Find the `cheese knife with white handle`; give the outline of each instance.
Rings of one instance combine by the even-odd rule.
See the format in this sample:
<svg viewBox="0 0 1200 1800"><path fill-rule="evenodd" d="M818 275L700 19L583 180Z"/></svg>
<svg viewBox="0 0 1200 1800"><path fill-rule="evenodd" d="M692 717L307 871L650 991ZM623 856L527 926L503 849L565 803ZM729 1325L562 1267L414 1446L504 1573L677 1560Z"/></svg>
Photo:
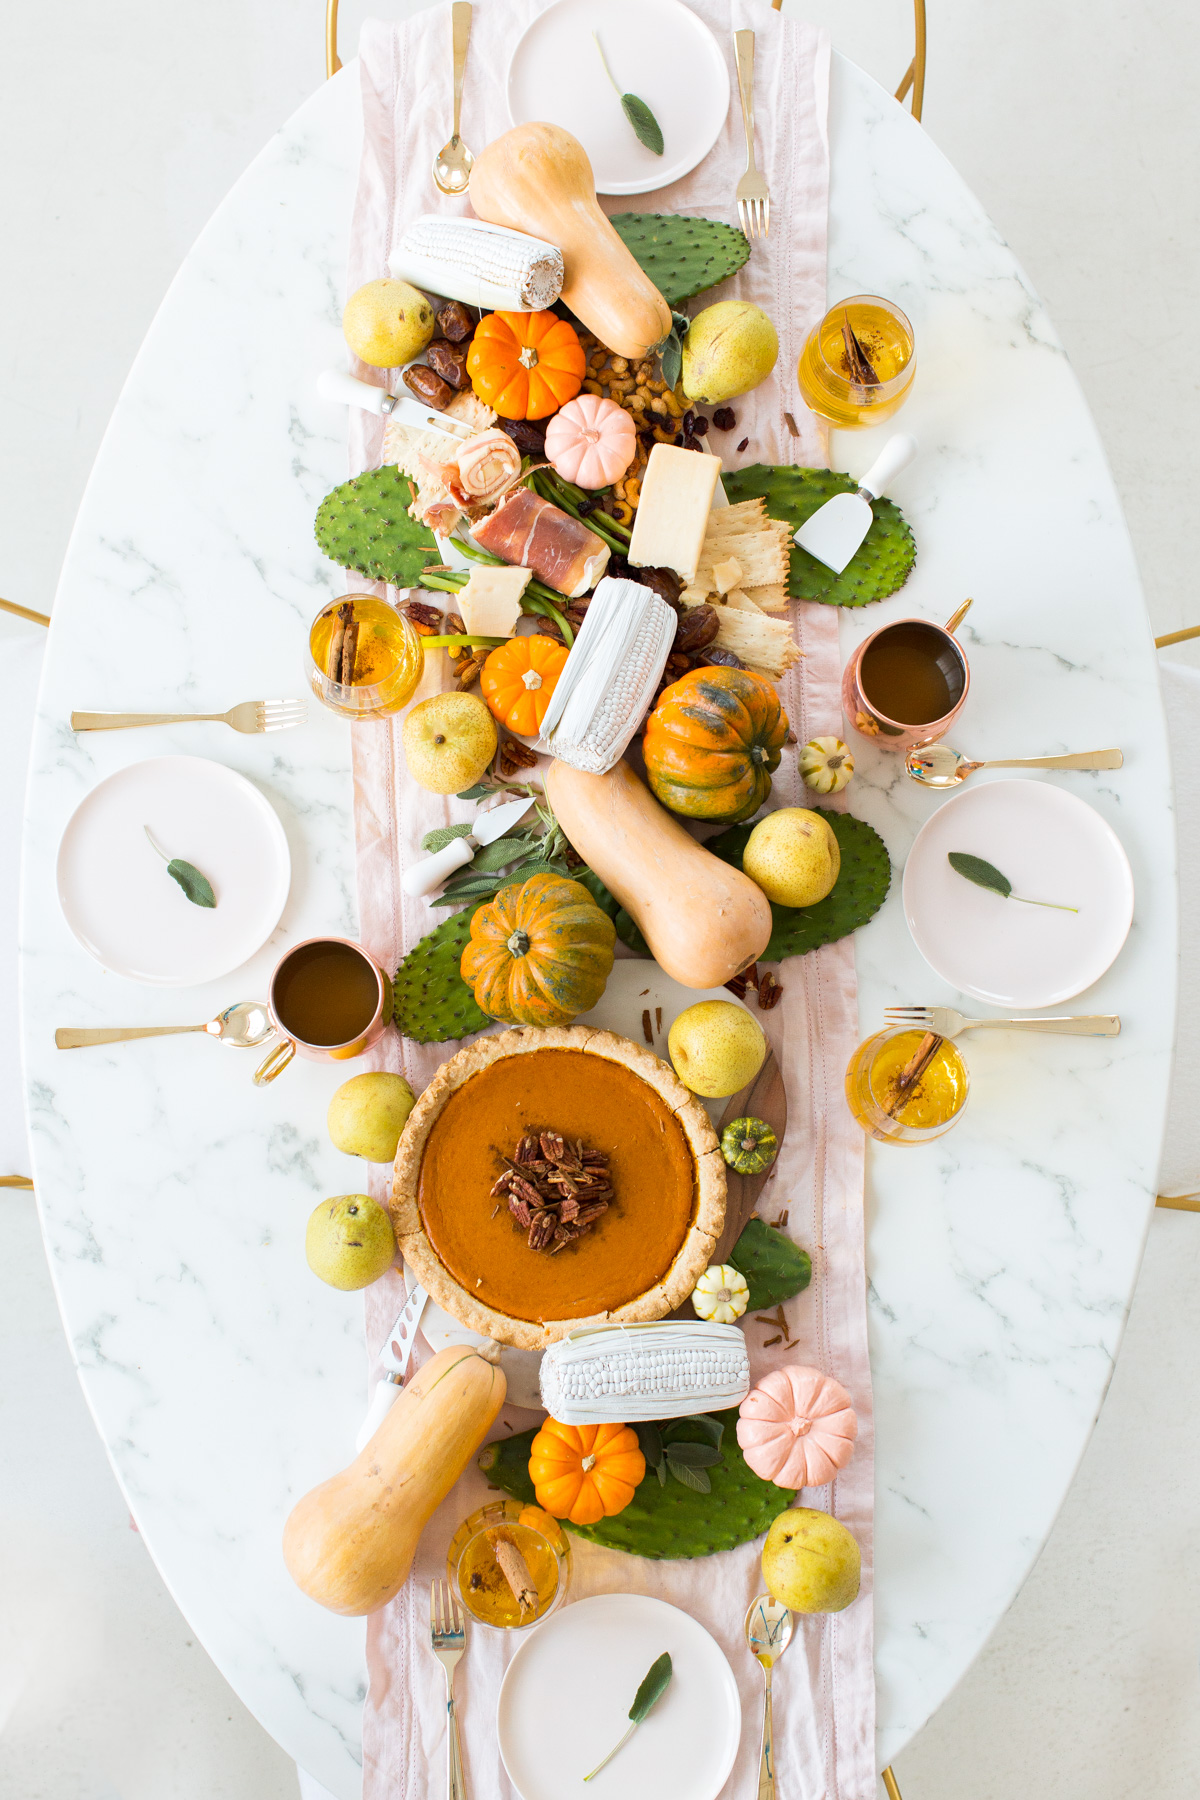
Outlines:
<svg viewBox="0 0 1200 1800"><path fill-rule="evenodd" d="M908 434L898 434L889 439L876 461L862 478L853 494L836 494L812 514L794 535L796 544L837 574L843 572L861 545L873 521L871 501L881 496L899 473L910 464L917 452L916 440Z"/></svg>
<svg viewBox="0 0 1200 1800"><path fill-rule="evenodd" d="M375 415L393 418L421 430L441 432L460 441L473 435L477 429L408 395L393 395L381 386L363 381L344 370L323 371L317 380L317 390L321 397L333 403L358 407Z"/></svg>
<svg viewBox="0 0 1200 1800"><path fill-rule="evenodd" d="M476 816L469 833L456 837L442 849L406 870L401 883L404 893L412 897L420 897L432 891L454 871L470 861L476 850L499 839L524 816L532 804L530 797L524 796ZM514 860L519 852L514 849Z"/></svg>
<svg viewBox="0 0 1200 1800"><path fill-rule="evenodd" d="M410 1359L420 1318L428 1299L426 1291L418 1284L410 1293L390 1332L380 1353L379 1361L382 1373L355 1441L356 1450L360 1452L374 1434L399 1396Z"/></svg>

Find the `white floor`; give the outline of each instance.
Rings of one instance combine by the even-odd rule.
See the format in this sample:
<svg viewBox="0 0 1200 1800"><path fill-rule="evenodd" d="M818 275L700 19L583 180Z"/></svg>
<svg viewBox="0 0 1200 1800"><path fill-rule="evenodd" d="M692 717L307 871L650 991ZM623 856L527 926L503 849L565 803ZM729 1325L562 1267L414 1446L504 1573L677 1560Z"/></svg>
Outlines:
<svg viewBox="0 0 1200 1800"><path fill-rule="evenodd" d="M210 0L203 6L63 0L54 8L9 9L0 101L7 278L0 286L0 594L48 612L71 520L107 419L144 330L182 255L242 166L323 75L321 0ZM1200 64L1200 14L1185 0L1098 0L1085 11L1067 0L957 0L932 9L926 128L979 194L1047 301L1101 425L1132 526L1157 631L1200 622L1189 524L1200 431L1194 321L1200 262L1194 91ZM1195 1296L1200 1287L1200 1216L1158 1213L1111 1396L1060 1521L1025 1590L962 1687L896 1766L906 1800L1010 1800L1017 1792L1068 1800L1190 1799L1200 1761L1200 1429L1195 1402ZM196 1646L135 1535L82 1401L58 1324L29 1194L0 1193L0 1800L295 1800L296 1774ZM912 54L907 0L816 0L802 9L829 26L839 46L892 86ZM21 1167L8 1066L0 1052L0 1173ZM0 673L32 628L0 615ZM350 48L366 5L346 1L342 42ZM180 369L180 414L186 423L189 371ZM1170 653L1200 662L1200 645Z"/></svg>

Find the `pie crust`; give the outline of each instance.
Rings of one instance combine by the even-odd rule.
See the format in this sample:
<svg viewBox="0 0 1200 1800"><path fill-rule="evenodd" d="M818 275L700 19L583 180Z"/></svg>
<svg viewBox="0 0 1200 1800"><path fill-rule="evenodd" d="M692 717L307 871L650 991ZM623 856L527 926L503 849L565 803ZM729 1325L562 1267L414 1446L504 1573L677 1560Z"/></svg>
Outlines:
<svg viewBox="0 0 1200 1800"><path fill-rule="evenodd" d="M726 1172L715 1131L703 1104L683 1086L671 1067L646 1048L616 1034L589 1026L518 1028L475 1040L442 1065L419 1099L406 1124L395 1159L390 1207L397 1242L407 1264L434 1301L467 1328L521 1349L540 1350L580 1326L604 1323L657 1321L682 1304L709 1263L725 1222ZM677 1118L691 1151L695 1170L695 1208L689 1228L664 1277L620 1307L580 1317L538 1322L510 1317L469 1293L438 1257L425 1230L418 1203L421 1164L430 1133L450 1097L473 1076L505 1058L556 1049L599 1055L624 1067L647 1084Z"/></svg>

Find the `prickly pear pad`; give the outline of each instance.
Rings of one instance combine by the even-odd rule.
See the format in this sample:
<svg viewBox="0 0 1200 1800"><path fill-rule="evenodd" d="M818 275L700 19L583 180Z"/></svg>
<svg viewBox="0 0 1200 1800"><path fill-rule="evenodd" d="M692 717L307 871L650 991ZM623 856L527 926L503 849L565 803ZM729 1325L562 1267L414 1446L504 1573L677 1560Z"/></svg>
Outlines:
<svg viewBox="0 0 1200 1800"><path fill-rule="evenodd" d="M874 520L862 545L841 575L837 575L795 544L791 546L790 597L843 606L862 606L884 598L902 588L915 564L916 552L912 531L893 501L883 498L872 502ZM754 464L721 477L730 502L764 497L771 517L788 520L794 532L834 494L855 492L857 484L846 474L822 469Z"/></svg>
<svg viewBox="0 0 1200 1800"><path fill-rule="evenodd" d="M323 554L336 564L397 587L418 586L423 568L441 560L433 534L408 513L412 498L411 482L392 465L360 474L331 491L319 505L315 522L316 541Z"/></svg>
<svg viewBox="0 0 1200 1800"><path fill-rule="evenodd" d="M750 244L743 233L722 222L705 218L647 213L613 214L609 221L642 269L674 310L688 299L734 275L750 258Z"/></svg>
<svg viewBox="0 0 1200 1800"><path fill-rule="evenodd" d="M650 1468L624 1511L590 1526L568 1525L569 1531L602 1545L652 1559L693 1558L728 1550L762 1536L776 1517L793 1503L794 1495L753 1474L746 1463L736 1441L737 1409L711 1415L725 1426L721 1446L721 1464L706 1468L712 1491L698 1493L671 1479L662 1486ZM535 1504L534 1489L527 1470L535 1429L487 1445L478 1457L479 1466L493 1485L528 1504ZM705 1433L695 1427L695 1440L705 1442Z"/></svg>
<svg viewBox="0 0 1200 1800"><path fill-rule="evenodd" d="M460 960L469 937L474 908L469 906L452 915L416 943L397 970L394 982L394 1022L402 1036L425 1044L461 1039L485 1028L493 1021L477 1006L472 991L460 973Z"/></svg>
<svg viewBox="0 0 1200 1800"><path fill-rule="evenodd" d="M809 907L791 908L772 903L773 931L760 961L772 962L799 955L849 935L870 920L883 904L890 886L891 866L886 846L871 826L847 813L818 808L812 809L828 822L837 838L841 855L841 868L833 889L825 899ZM741 823L706 841L705 848L740 870L742 854L754 824Z"/></svg>

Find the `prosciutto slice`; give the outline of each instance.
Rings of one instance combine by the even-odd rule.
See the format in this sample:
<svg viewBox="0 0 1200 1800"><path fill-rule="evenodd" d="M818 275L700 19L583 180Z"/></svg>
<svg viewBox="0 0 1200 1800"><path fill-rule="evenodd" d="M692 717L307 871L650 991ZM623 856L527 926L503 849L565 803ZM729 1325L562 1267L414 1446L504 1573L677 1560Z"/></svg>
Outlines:
<svg viewBox="0 0 1200 1800"><path fill-rule="evenodd" d="M596 534L561 509L521 486L482 522L472 525L472 535L478 544L507 563L532 570L535 576L567 598L576 598L590 591L605 569L610 550Z"/></svg>

